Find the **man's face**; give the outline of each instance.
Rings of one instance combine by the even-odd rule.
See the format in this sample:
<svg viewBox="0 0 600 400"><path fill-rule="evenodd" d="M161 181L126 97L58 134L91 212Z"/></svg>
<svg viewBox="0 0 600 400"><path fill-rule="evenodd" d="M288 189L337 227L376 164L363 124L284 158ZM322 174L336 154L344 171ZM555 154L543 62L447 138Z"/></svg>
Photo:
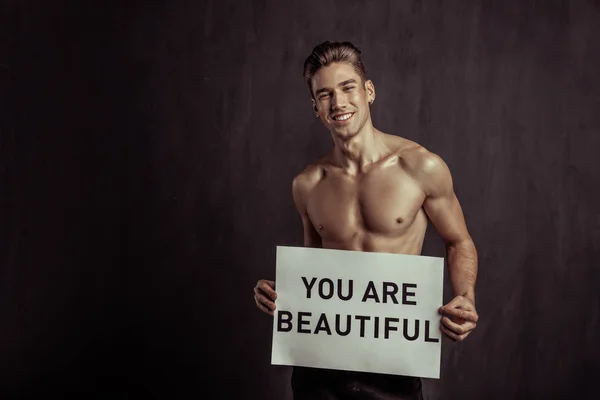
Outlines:
<svg viewBox="0 0 600 400"><path fill-rule="evenodd" d="M371 81L363 83L352 65L347 63L334 63L321 69L312 77L313 104L315 112L329 131L340 138L349 139L361 131L370 116L369 102L373 100L375 95L374 88Z"/></svg>

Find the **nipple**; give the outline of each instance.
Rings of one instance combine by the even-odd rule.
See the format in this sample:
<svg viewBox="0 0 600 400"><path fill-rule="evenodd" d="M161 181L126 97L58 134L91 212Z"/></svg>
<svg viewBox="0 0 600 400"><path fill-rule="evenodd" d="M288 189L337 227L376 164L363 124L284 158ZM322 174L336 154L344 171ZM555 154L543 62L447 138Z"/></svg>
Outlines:
<svg viewBox="0 0 600 400"><path fill-rule="evenodd" d="M399 217L396 219L397 224L398 223L402 223L403 221L403 219Z"/></svg>
<svg viewBox="0 0 600 400"><path fill-rule="evenodd" d="M323 230L323 225L318 225L318 229L319 231Z"/></svg>

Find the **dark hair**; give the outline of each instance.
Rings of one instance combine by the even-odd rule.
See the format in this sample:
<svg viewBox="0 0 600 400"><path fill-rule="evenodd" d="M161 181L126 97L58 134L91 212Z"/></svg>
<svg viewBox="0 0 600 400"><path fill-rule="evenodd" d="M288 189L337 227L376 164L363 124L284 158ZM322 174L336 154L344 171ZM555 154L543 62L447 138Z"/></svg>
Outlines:
<svg viewBox="0 0 600 400"><path fill-rule="evenodd" d="M361 58L361 51L350 42L335 42L327 41L315 46L312 52L305 61L304 66L304 77L312 96L312 91L311 80L318 70L331 64L337 62L343 62L351 64L357 73L361 77L363 84L367 79L366 70Z"/></svg>

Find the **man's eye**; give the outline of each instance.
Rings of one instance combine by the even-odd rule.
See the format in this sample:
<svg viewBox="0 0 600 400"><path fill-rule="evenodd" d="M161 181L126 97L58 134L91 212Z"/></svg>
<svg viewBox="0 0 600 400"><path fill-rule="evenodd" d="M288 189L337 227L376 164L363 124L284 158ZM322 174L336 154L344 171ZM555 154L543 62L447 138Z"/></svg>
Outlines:
<svg viewBox="0 0 600 400"><path fill-rule="evenodd" d="M320 99L322 100L327 98L329 96L326 94L322 94L324 95L320 95L319 98Z"/></svg>
<svg viewBox="0 0 600 400"><path fill-rule="evenodd" d="M346 91L351 90L355 88L354 86L347 86L349 87L345 87L345 89Z"/></svg>

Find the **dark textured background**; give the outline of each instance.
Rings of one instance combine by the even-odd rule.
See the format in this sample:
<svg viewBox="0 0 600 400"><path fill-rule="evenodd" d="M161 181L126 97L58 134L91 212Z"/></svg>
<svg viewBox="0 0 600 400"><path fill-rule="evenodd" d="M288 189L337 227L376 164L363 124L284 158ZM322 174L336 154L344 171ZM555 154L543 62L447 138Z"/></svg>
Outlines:
<svg viewBox="0 0 600 400"><path fill-rule="evenodd" d="M482 322L465 343L444 347L442 379L426 381L427 399L480 399L587 398L586 391L596 391L600 370L598 339L600 299L600 190L600 5L598 1L242 1L3 1L1 10L0 87L0 190L0 398L45 398L51 394L82 399L161 398L290 399L288 368L270 366L271 320L255 308L251 290L257 279L274 277L275 245L300 245L302 227L291 200L291 178L332 144L328 134L312 114L307 90L301 78L302 63L314 45L325 40L351 40L363 50L365 62L378 92L372 115L377 128L415 140L443 157L449 165L481 258L477 303ZM424 254L444 255L443 246L430 228Z"/></svg>

